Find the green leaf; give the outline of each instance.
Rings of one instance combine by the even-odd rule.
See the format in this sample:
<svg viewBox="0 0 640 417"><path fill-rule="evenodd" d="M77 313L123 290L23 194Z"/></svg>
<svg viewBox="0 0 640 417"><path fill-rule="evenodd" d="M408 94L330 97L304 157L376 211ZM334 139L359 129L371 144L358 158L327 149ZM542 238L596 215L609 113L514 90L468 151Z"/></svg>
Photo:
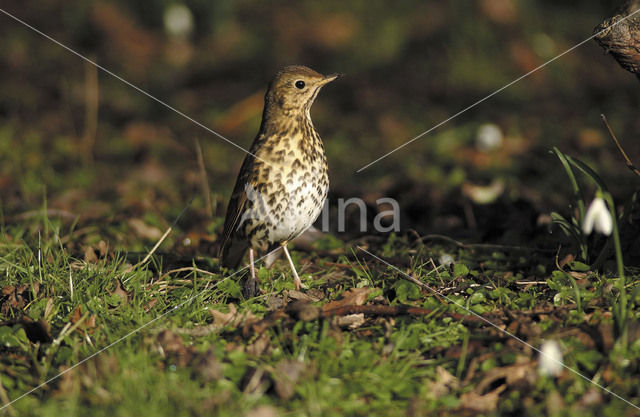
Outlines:
<svg viewBox="0 0 640 417"><path fill-rule="evenodd" d="M400 302L406 302L412 300L419 299L421 295L418 286L412 283L405 280L397 281L393 287L396 291L396 295Z"/></svg>
<svg viewBox="0 0 640 417"><path fill-rule="evenodd" d="M573 261L568 264L569 268L573 271L580 272L586 272L590 270L590 266L584 263L577 261Z"/></svg>
<svg viewBox="0 0 640 417"><path fill-rule="evenodd" d="M227 280L219 281L218 288L225 293L235 298L241 298L242 296L241 292L241 288L239 284L236 280L230 279L225 279Z"/></svg>
<svg viewBox="0 0 640 417"><path fill-rule="evenodd" d="M471 305L475 304L482 303L486 302L486 298L483 292L476 292L470 297L469 301Z"/></svg>
<svg viewBox="0 0 640 417"><path fill-rule="evenodd" d="M458 264L454 264L453 271L454 277L465 277L469 274L469 269L465 264L459 263Z"/></svg>

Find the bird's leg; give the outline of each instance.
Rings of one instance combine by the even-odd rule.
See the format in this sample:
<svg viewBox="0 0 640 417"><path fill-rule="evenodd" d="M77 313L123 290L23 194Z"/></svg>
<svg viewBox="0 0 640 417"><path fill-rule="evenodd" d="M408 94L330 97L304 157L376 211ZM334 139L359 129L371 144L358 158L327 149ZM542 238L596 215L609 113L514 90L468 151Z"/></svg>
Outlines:
<svg viewBox="0 0 640 417"><path fill-rule="evenodd" d="M259 288L257 280L255 276L254 255L254 250L250 246L249 250L250 266L251 277L245 279L242 288L242 294L245 299L254 298L259 292Z"/></svg>
<svg viewBox="0 0 640 417"><path fill-rule="evenodd" d="M300 290L301 286L301 281L298 275L294 265L291 257L288 251L287 247L285 243L287 242L283 243L282 247L286 256L288 260L294 276L294 283L297 290Z"/></svg>
<svg viewBox="0 0 640 417"><path fill-rule="evenodd" d="M250 268L251 278L254 279L255 279L255 275L254 256L254 252L252 247L250 247L249 252L250 264Z"/></svg>

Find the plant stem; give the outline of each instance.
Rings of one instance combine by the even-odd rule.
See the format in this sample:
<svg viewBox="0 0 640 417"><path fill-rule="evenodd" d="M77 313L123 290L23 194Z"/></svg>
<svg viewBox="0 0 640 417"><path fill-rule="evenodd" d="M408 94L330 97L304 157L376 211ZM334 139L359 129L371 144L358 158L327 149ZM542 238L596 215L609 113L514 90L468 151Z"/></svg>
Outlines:
<svg viewBox="0 0 640 417"><path fill-rule="evenodd" d="M623 347L626 351L628 337L627 308L626 282L624 272L624 265L618 226L617 225L617 216L615 210L615 206L611 194L607 192L603 192L603 196L608 204L613 224L613 238L615 250L618 273L618 284L620 296L616 307L619 335Z"/></svg>

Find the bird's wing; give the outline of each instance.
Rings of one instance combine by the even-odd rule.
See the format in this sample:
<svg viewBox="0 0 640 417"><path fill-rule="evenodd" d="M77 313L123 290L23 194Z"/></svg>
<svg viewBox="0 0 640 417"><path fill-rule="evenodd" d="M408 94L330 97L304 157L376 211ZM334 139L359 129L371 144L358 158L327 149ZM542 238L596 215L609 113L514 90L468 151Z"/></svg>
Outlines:
<svg viewBox="0 0 640 417"><path fill-rule="evenodd" d="M224 266L235 267L237 262L229 260L229 250L232 245L233 236L239 220L242 217L247 199L247 195L243 187L238 190L234 190L227 209L222 238L222 243L220 247L219 255ZM241 258L244 254L244 249L240 257Z"/></svg>
<svg viewBox="0 0 640 417"><path fill-rule="evenodd" d="M247 198L247 193L243 190L241 192L233 195L230 201L226 216L223 235L222 245L223 247L232 235L234 230L237 226L238 222L242 215Z"/></svg>
<svg viewBox="0 0 640 417"><path fill-rule="evenodd" d="M253 165L255 161L253 155L246 155L238 175L227 209L219 255L223 266L234 268L239 264L248 246L248 242L240 242L233 237L244 212L247 200L247 188L254 186L253 182L255 181L251 174L253 169ZM251 149L252 153L255 149L258 139L257 137Z"/></svg>
<svg viewBox="0 0 640 417"><path fill-rule="evenodd" d="M253 173L256 162L255 155L260 153L259 148L265 140L265 136L260 132L255 139L250 149L250 153L246 155L242 165L231 197L227 209L219 255L223 266L236 268L249 246L248 242L234 239L234 234L244 213L248 197L247 190L256 190L257 184Z"/></svg>

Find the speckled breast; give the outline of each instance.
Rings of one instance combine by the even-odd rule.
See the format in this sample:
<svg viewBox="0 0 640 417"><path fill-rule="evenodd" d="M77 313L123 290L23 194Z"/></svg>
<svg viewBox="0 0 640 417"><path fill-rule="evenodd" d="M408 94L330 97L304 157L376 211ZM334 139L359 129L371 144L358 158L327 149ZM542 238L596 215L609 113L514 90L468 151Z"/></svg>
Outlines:
<svg viewBox="0 0 640 417"><path fill-rule="evenodd" d="M269 246L292 240L310 227L320 214L327 195L329 185L327 164L323 144L314 130L308 139L292 138L281 139L268 153L269 157L265 161L270 163L257 163L256 168L258 190L247 190L247 207L243 215L247 219L245 232L253 247L265 249Z"/></svg>

